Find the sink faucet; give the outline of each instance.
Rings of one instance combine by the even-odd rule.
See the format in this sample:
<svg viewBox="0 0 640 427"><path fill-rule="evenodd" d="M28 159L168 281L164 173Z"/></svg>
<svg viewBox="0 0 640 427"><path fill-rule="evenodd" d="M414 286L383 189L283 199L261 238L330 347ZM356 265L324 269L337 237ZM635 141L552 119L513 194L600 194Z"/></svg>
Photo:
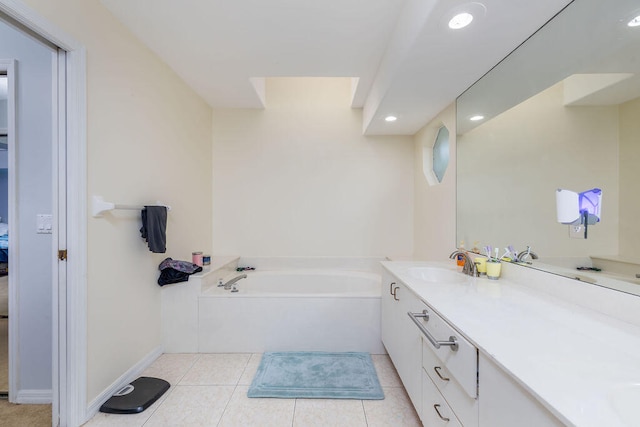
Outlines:
<svg viewBox="0 0 640 427"><path fill-rule="evenodd" d="M456 250L450 255L449 259L456 259L458 255L462 255L464 258L464 263L462 271L464 275L465 274L472 276L478 277L479 273L477 269L477 265L474 262L466 252L460 250Z"/></svg>
<svg viewBox="0 0 640 427"><path fill-rule="evenodd" d="M217 285L220 286L224 286L225 291L226 290L230 290L231 288L231 292L238 292L237 287L236 289L235 283L242 279L247 278L247 274L242 274L233 278L222 284Z"/></svg>
<svg viewBox="0 0 640 427"><path fill-rule="evenodd" d="M516 261L519 262L531 264L531 262L526 259L530 257L532 259L538 259L538 258L537 254L532 251L531 250L530 246L527 246L527 249L517 254L517 258Z"/></svg>

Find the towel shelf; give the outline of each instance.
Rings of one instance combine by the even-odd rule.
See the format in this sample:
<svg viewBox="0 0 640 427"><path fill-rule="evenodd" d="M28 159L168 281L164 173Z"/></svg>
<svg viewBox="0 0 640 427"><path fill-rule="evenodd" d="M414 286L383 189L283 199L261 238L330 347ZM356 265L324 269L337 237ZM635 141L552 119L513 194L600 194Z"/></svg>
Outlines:
<svg viewBox="0 0 640 427"><path fill-rule="evenodd" d="M105 201L102 196L98 196L94 195L92 198L92 215L97 218L101 217L104 212L116 209L129 210L141 210L145 207L141 205L118 204L114 203ZM160 202L156 202L155 205L164 206L170 211L171 207Z"/></svg>

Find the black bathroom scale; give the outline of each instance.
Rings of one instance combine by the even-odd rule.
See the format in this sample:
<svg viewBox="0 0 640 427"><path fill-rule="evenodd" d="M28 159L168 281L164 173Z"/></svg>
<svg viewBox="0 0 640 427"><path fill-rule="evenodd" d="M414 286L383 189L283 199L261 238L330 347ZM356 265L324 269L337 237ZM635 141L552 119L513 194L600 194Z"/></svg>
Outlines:
<svg viewBox="0 0 640 427"><path fill-rule="evenodd" d="M124 387L105 402L100 408L100 412L116 414L133 414L142 412L150 406L156 401L170 388L170 384L166 381L162 379L150 377L140 377Z"/></svg>

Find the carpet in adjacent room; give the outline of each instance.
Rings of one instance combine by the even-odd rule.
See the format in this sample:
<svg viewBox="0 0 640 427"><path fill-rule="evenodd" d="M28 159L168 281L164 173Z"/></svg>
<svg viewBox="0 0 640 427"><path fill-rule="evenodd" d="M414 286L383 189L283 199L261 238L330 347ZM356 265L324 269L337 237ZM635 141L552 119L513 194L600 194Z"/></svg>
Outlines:
<svg viewBox="0 0 640 427"><path fill-rule="evenodd" d="M248 397L305 398L350 399L375 400L384 399L384 394L380 385L371 357L368 353L356 352L333 353L327 352L265 352L263 356L261 362L248 393Z"/></svg>

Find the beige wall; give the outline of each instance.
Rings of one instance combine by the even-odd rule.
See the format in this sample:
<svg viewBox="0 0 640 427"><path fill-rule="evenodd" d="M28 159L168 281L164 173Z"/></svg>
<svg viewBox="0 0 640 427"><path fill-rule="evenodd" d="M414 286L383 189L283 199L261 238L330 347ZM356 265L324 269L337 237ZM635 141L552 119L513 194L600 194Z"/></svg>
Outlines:
<svg viewBox="0 0 640 427"><path fill-rule="evenodd" d="M277 78L266 80L266 108L262 110L215 110L213 122L213 244L215 254L238 254L248 256L285 256L290 255L313 256L409 256L412 250L413 198L413 151L410 137L368 137L362 135L362 111L350 108L351 78Z"/></svg>
<svg viewBox="0 0 640 427"><path fill-rule="evenodd" d="M616 253L618 245L618 106L563 107L563 83L559 83L458 138L458 220L467 244L472 246L474 241L502 248L510 244L520 251L530 244L536 253L547 261L567 256L582 257L591 255ZM555 191L559 188L580 192L599 186L603 191L602 222L590 228L588 240L568 238L568 226L556 223Z"/></svg>
<svg viewBox="0 0 640 427"><path fill-rule="evenodd" d="M88 384L87 399L89 403L126 371L161 344L160 321L160 287L156 284L159 262L167 256L177 259L190 259L191 250L210 250L211 243L211 109L150 51L140 43L96 0L25 0L27 4L87 47L88 117L88 195L96 194L116 203L143 204L160 200L172 206L168 223L166 254L151 254L139 234L139 214L132 211L120 211L107 214L101 219L88 218Z"/></svg>
<svg viewBox="0 0 640 427"><path fill-rule="evenodd" d="M414 258L421 260L445 260L455 248L456 218L456 127L455 104L452 104L418 132L414 138L414 202L415 206L414 221ZM423 149L433 147L438 130L443 124L449 131L450 161L442 182L431 187L428 183L423 172Z"/></svg>
<svg viewBox="0 0 640 427"><path fill-rule="evenodd" d="M637 186L640 180L640 97L634 100L620 105L620 208L619 253L637 260L640 259L640 193Z"/></svg>

